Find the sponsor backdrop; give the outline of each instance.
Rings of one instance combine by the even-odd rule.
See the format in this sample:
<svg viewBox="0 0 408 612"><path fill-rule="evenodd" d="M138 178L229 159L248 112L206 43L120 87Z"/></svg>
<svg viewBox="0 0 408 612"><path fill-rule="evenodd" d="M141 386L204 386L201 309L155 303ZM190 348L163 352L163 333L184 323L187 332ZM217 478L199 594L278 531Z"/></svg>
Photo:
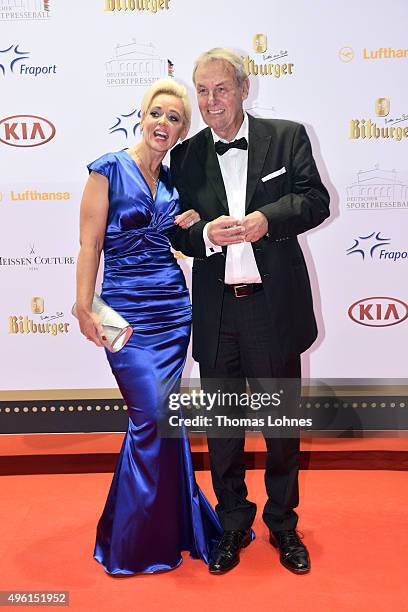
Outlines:
<svg viewBox="0 0 408 612"><path fill-rule="evenodd" d="M237 48L244 58L252 86L246 109L258 116L297 120L306 126L323 180L332 194L332 216L326 223L301 239L310 270L320 331L319 340L303 357L304 375L316 378L402 378L406 375L408 237L408 100L407 91L408 43L406 32L408 5L404 0L394 0L386 20L381 0L361 0L352 4L320 0L314 2L265 0L227 2L179 0L90 0L80 3L69 0L0 0L0 236L0 336L2 359L0 386L1 391L58 390L62 398L71 390L106 390L116 386L102 351L83 339L70 310L74 299L80 197L87 175L86 164L108 151L126 148L140 139L140 103L146 88L158 78L171 75L186 84L195 103L191 79L192 63L200 52L217 45ZM203 127L195 108L191 134ZM187 376L197 376L197 366L189 358ZM190 259L179 259L189 280Z"/></svg>

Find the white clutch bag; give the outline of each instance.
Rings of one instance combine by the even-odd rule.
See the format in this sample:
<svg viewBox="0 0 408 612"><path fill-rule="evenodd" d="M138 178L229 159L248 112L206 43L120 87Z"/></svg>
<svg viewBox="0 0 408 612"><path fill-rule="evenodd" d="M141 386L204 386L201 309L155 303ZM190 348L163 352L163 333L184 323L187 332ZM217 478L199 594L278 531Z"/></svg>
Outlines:
<svg viewBox="0 0 408 612"><path fill-rule="evenodd" d="M111 352L115 353L121 350L126 344L133 332L133 328L123 317L112 308L99 296L95 293L93 298L92 307L92 312L98 316L102 326L106 340L102 340L103 345ZM76 302L72 308L72 314L77 318L76 307Z"/></svg>

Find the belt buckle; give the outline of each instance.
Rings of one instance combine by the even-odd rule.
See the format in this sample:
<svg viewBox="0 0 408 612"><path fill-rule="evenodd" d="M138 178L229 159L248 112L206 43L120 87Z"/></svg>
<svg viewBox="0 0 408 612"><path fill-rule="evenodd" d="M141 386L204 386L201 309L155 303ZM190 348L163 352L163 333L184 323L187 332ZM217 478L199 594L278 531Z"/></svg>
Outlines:
<svg viewBox="0 0 408 612"><path fill-rule="evenodd" d="M244 289L248 286L245 284L241 284L243 285L235 285L233 288L235 297L240 298L245 297L249 294L247 293L241 293L240 295L239 291L240 289Z"/></svg>

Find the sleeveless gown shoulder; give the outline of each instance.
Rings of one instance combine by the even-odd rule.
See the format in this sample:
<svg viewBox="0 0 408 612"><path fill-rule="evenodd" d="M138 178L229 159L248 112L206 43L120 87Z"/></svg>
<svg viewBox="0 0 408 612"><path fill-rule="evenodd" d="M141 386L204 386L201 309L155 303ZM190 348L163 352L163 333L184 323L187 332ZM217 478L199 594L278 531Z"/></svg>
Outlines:
<svg viewBox="0 0 408 612"><path fill-rule="evenodd" d="M129 421L104 509L98 524L94 556L109 574L151 573L176 568L182 561L181 550L190 551L190 556L208 563L211 549L219 539L222 532L217 516L195 481L188 438L160 438L157 429L158 412L181 377L190 336L191 306L184 276L170 249L169 237L174 230L174 216L180 212L178 193L171 183L168 168L161 167L155 199L137 165L126 151L106 154L88 166L89 171L96 171L109 179L109 208L104 243L104 274L101 297L133 326L134 332L126 346L117 353L105 352L129 411Z"/></svg>

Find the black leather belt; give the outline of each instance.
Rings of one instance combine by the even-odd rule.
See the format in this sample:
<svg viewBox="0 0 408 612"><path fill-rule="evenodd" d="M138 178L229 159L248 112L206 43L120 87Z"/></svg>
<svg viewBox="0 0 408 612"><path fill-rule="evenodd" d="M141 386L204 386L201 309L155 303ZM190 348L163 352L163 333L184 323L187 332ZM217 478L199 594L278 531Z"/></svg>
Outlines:
<svg viewBox="0 0 408 612"><path fill-rule="evenodd" d="M264 289L262 283L254 283L252 284L225 284L224 286L226 291L233 294L235 297L240 298L248 296L260 291Z"/></svg>

